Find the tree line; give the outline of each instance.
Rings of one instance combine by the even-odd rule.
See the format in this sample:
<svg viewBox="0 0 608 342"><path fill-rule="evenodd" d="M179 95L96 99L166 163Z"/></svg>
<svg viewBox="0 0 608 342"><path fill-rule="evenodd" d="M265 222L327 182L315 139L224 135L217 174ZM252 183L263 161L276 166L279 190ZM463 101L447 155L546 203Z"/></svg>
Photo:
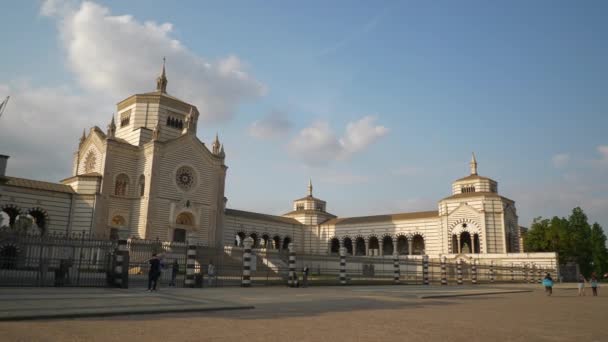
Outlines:
<svg viewBox="0 0 608 342"><path fill-rule="evenodd" d="M569 262L574 262L578 264L582 273L588 277L593 271L600 276L608 272L608 250L606 246L607 238L602 228L597 222L590 225L586 215L580 207L575 207L568 218L555 216L551 219L539 217L535 218L524 240L525 252L558 252L558 262L563 265Z"/></svg>

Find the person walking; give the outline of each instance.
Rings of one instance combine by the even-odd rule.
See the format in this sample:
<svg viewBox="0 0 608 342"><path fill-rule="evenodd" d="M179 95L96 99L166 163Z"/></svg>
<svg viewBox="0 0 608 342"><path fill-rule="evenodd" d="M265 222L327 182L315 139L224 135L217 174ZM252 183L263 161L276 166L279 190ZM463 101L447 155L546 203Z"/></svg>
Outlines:
<svg viewBox="0 0 608 342"><path fill-rule="evenodd" d="M210 260L207 271L208 277L208 286L211 287L212 287L213 282L215 275L215 267L212 260Z"/></svg>
<svg viewBox="0 0 608 342"><path fill-rule="evenodd" d="M309 269L307 265L305 265L302 272L303 274L303 282L302 287L305 288L308 286L308 277Z"/></svg>
<svg viewBox="0 0 608 342"><path fill-rule="evenodd" d="M579 273L578 280L578 296L585 296L585 281L586 281L583 275Z"/></svg>
<svg viewBox="0 0 608 342"><path fill-rule="evenodd" d="M595 272L593 272L590 280L590 284L592 289L593 296L597 296L598 294L598 279Z"/></svg>
<svg viewBox="0 0 608 342"><path fill-rule="evenodd" d="M172 272L171 281L169 285L175 287L176 285L176 281L177 275L179 271L179 264L177 260L178 259L175 259L172 265Z"/></svg>
<svg viewBox="0 0 608 342"><path fill-rule="evenodd" d="M148 260L150 267L148 275L148 287L147 291L156 291L157 283L158 279L160 276L161 271L160 270L161 266L161 262L159 258L157 256L155 252L152 256L152 258Z"/></svg>
<svg viewBox="0 0 608 342"><path fill-rule="evenodd" d="M548 272L543 280L543 286L545 287L545 291L547 294L547 296L551 296L552 294L553 280L550 275Z"/></svg>

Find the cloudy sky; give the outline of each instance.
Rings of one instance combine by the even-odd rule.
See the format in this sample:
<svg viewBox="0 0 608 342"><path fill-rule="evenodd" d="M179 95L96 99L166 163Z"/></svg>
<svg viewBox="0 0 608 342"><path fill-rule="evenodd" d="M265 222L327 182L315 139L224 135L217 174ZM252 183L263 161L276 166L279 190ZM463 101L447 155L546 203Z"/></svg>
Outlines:
<svg viewBox="0 0 608 342"><path fill-rule="evenodd" d="M481 174L498 180L500 193L516 201L521 225L527 226L535 216L567 215L573 206L582 206L591 219L608 227L608 62L608 3L604 1L510 1L506 2L466 1L184 1L148 0L87 2L50 0L46 1L14 1L3 5L1 25L0 97L12 96L0 123L0 153L10 155L8 175L54 181L70 176L71 159L82 130L94 125L106 128L117 102L136 92L153 91L163 56L167 56L168 93L195 104L202 113L197 136L208 144L218 131L227 153L229 207L281 215L291 209L291 200L304 196L309 177L313 179L316 196L328 200L328 210L340 217L435 209L438 200L450 194L450 183L468 173L468 161L475 150Z"/></svg>

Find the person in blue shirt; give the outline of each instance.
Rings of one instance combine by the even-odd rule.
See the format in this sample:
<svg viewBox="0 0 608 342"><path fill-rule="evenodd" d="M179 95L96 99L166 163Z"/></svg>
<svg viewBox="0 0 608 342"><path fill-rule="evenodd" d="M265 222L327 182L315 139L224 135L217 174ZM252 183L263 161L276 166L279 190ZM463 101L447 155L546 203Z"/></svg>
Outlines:
<svg viewBox="0 0 608 342"><path fill-rule="evenodd" d="M552 294L553 280L550 275L548 272L543 280L543 286L545 287L545 291L547 294L547 296L551 296Z"/></svg>

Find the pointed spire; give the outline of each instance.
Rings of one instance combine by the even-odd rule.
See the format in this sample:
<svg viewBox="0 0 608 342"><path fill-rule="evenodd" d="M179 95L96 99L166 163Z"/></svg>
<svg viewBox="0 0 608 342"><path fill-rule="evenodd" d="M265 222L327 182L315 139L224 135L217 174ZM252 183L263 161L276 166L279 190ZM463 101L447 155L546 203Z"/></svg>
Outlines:
<svg viewBox="0 0 608 342"><path fill-rule="evenodd" d="M470 162L470 174L473 175L477 175L477 163L476 158L474 153L472 153L472 158Z"/></svg>
<svg viewBox="0 0 608 342"><path fill-rule="evenodd" d="M312 197L313 195L313 187L311 178L309 178L308 191L308 196Z"/></svg>
<svg viewBox="0 0 608 342"><path fill-rule="evenodd" d="M220 148L219 156L222 158L225 158L225 153L223 143Z"/></svg>
<svg viewBox="0 0 608 342"><path fill-rule="evenodd" d="M214 141L212 145L212 153L216 155L219 155L220 151L221 143L220 145L218 134L216 131L216 136Z"/></svg>
<svg viewBox="0 0 608 342"><path fill-rule="evenodd" d="M162 93L166 93L166 89L168 81L167 81L165 68L165 64L166 60L164 56L163 59L163 64L161 74L157 79L157 85L156 90Z"/></svg>
<svg viewBox="0 0 608 342"><path fill-rule="evenodd" d="M107 134L108 138L114 138L115 133L116 129L115 121L114 119L114 115L113 115L110 123L108 126Z"/></svg>

